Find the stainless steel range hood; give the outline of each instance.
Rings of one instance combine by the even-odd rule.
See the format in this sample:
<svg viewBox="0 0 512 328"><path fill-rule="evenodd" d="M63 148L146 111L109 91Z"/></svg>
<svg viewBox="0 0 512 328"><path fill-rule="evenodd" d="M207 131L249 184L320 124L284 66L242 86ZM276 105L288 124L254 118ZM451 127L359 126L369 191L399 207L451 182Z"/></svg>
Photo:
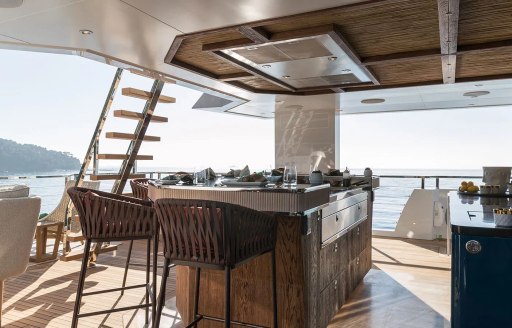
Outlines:
<svg viewBox="0 0 512 328"><path fill-rule="evenodd" d="M371 82L370 78L334 41L328 34L316 36L261 44L222 50L226 55L243 62L266 74L271 76L293 87L300 88Z"/></svg>

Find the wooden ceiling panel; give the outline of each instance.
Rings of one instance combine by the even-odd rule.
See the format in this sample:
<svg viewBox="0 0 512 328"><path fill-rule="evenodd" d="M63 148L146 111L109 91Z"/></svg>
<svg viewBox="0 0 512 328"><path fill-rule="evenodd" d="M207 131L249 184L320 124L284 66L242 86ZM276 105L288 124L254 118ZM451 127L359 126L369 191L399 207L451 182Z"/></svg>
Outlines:
<svg viewBox="0 0 512 328"><path fill-rule="evenodd" d="M251 78L253 79L248 79L241 81L246 85L247 85L252 88L257 89L269 90L276 91L289 91L272 83L260 78Z"/></svg>
<svg viewBox="0 0 512 328"><path fill-rule="evenodd" d="M240 73L244 72L210 54L202 51L202 47L203 43L207 43L220 42L240 38L241 36L239 32L231 30L227 30L229 31L212 34L202 35L184 39L181 44L179 49L174 59L199 68L217 75Z"/></svg>
<svg viewBox="0 0 512 328"><path fill-rule="evenodd" d="M461 0L460 4L459 23L458 45L476 44L480 43L512 39L512 1L508 0Z"/></svg>
<svg viewBox="0 0 512 328"><path fill-rule="evenodd" d="M439 48L439 36L437 0L416 0L414 1L384 3L364 10L346 10L342 8L334 9L330 12L310 16L306 18L285 19L280 23L265 26L266 30L271 33L282 32L296 29L307 28L333 23L339 25L346 39L361 57L366 57L394 53Z"/></svg>
<svg viewBox="0 0 512 328"><path fill-rule="evenodd" d="M457 64L456 77L459 78L500 75L512 73L512 49L499 49L499 50L476 53L470 53L457 56Z"/></svg>
<svg viewBox="0 0 512 328"><path fill-rule="evenodd" d="M442 81L441 58L433 58L429 59L421 60L413 62L407 62L390 65L376 66L372 67L382 85L400 85L410 83L417 83L427 81Z"/></svg>

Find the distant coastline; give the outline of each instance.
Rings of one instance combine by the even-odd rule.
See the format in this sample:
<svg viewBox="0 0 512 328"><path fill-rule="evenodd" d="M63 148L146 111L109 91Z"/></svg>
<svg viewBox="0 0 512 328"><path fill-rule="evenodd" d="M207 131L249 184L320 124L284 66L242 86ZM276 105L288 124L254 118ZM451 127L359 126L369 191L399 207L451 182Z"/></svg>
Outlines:
<svg viewBox="0 0 512 328"><path fill-rule="evenodd" d="M80 161L69 153L51 150L32 144L21 144L14 141L0 138L0 175L9 175L27 172L32 172L36 174L42 172L53 172L67 170L78 170L80 167Z"/></svg>

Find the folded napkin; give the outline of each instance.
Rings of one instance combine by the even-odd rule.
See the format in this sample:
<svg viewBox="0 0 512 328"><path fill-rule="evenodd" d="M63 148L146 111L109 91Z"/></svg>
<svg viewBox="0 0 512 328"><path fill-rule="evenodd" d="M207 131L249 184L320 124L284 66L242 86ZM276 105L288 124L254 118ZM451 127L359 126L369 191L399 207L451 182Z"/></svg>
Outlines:
<svg viewBox="0 0 512 328"><path fill-rule="evenodd" d="M232 169L224 176L227 178L237 178L246 176L250 175L250 171L248 165L247 165L241 170L236 170Z"/></svg>
<svg viewBox="0 0 512 328"><path fill-rule="evenodd" d="M216 175L214 171L210 168L208 168L196 173L196 177L197 177L199 183L204 183L207 181L212 181L216 179Z"/></svg>
<svg viewBox="0 0 512 328"><path fill-rule="evenodd" d="M249 175L241 177L236 181L240 182L264 182L269 181L260 173L254 173Z"/></svg>

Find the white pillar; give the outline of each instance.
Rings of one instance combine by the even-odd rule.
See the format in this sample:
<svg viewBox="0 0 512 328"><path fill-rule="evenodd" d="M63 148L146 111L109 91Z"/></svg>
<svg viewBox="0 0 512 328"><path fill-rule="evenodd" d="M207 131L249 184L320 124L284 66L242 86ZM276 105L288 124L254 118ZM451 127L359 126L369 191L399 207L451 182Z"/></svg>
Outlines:
<svg viewBox="0 0 512 328"><path fill-rule="evenodd" d="M310 169L316 164L319 170L326 172L330 169L339 168L340 144L339 94L329 94L327 95L303 96L280 95L276 96L275 126L275 161L276 167L283 167L288 162L295 162L299 174L308 174Z"/></svg>

